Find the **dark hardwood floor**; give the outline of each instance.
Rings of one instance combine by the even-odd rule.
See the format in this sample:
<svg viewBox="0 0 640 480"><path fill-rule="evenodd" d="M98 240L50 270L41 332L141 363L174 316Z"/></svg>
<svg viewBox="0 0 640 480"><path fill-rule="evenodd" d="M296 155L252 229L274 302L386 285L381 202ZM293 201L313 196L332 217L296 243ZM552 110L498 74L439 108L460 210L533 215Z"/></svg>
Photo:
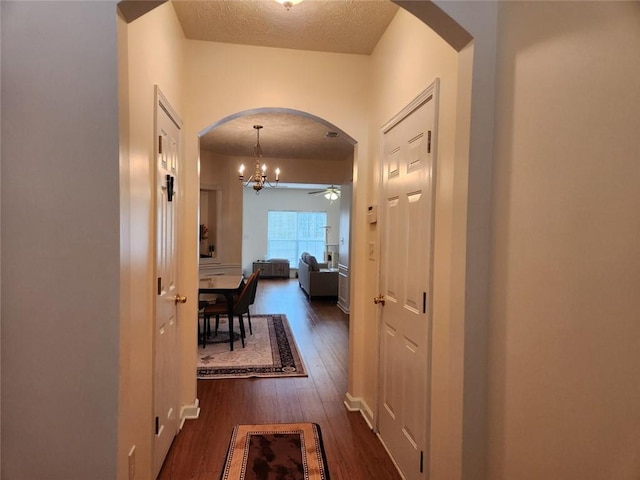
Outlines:
<svg viewBox="0 0 640 480"><path fill-rule="evenodd" d="M337 308L334 300L315 300L311 304L307 301L296 280L275 280L264 279L259 282L256 301L252 309L252 313L282 313L286 314L308 371L309 377L269 379L198 380L198 392L201 410L198 420L188 420L174 441L158 478L162 480L217 480L220 476L232 429L235 424L313 422L321 426L329 470L332 480L392 480L400 477L381 444L359 413L347 411L343 402L347 386L348 317Z"/></svg>

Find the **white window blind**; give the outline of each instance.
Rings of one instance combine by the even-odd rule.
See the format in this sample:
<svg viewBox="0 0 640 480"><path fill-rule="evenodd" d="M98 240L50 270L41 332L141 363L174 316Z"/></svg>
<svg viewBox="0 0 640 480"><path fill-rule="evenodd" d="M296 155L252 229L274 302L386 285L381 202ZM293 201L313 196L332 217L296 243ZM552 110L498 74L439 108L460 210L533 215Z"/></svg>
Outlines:
<svg viewBox="0 0 640 480"><path fill-rule="evenodd" d="M267 254L268 258L277 258L288 259L292 267L297 265L299 257L303 252L307 252L315 256L319 262L323 262L325 247L325 227L327 223L327 212L319 212L274 211L268 211L268 237Z"/></svg>

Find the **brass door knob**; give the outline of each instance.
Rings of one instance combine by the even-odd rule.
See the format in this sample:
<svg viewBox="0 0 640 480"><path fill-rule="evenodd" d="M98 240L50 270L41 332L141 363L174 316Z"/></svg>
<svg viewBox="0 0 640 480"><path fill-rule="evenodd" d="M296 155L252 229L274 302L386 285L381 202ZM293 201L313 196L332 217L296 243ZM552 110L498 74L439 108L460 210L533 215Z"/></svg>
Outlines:
<svg viewBox="0 0 640 480"><path fill-rule="evenodd" d="M187 302L187 297L179 294L175 296L175 302L176 304L180 303L183 304Z"/></svg>
<svg viewBox="0 0 640 480"><path fill-rule="evenodd" d="M374 297L373 302L374 300L374 304L381 304L383 307L385 304L385 298L383 294L379 294L378 296Z"/></svg>

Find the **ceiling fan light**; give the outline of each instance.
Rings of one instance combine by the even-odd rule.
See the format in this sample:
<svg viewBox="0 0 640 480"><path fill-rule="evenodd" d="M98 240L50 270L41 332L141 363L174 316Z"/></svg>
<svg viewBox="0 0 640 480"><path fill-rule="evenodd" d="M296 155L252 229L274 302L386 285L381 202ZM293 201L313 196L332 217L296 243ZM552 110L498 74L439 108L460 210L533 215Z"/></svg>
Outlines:
<svg viewBox="0 0 640 480"><path fill-rule="evenodd" d="M328 200L329 200L333 201L338 199L338 194L334 191L327 191L324 195L324 197Z"/></svg>

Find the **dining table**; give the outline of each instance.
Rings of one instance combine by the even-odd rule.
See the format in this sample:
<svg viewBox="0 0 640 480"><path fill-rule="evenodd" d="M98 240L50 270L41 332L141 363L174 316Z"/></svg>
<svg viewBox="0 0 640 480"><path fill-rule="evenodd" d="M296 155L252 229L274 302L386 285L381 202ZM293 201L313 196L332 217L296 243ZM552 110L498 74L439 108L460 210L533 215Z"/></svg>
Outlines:
<svg viewBox="0 0 640 480"><path fill-rule="evenodd" d="M242 274L233 275L226 274L222 275L215 275L199 278L198 302L200 305L200 297L204 294L216 294L223 295L227 301L228 311L228 317L230 344L230 350L233 351L234 336L233 331L233 306L234 294L237 294L244 285L244 278ZM205 337L204 341L206 344L206 330L203 324L203 330Z"/></svg>

